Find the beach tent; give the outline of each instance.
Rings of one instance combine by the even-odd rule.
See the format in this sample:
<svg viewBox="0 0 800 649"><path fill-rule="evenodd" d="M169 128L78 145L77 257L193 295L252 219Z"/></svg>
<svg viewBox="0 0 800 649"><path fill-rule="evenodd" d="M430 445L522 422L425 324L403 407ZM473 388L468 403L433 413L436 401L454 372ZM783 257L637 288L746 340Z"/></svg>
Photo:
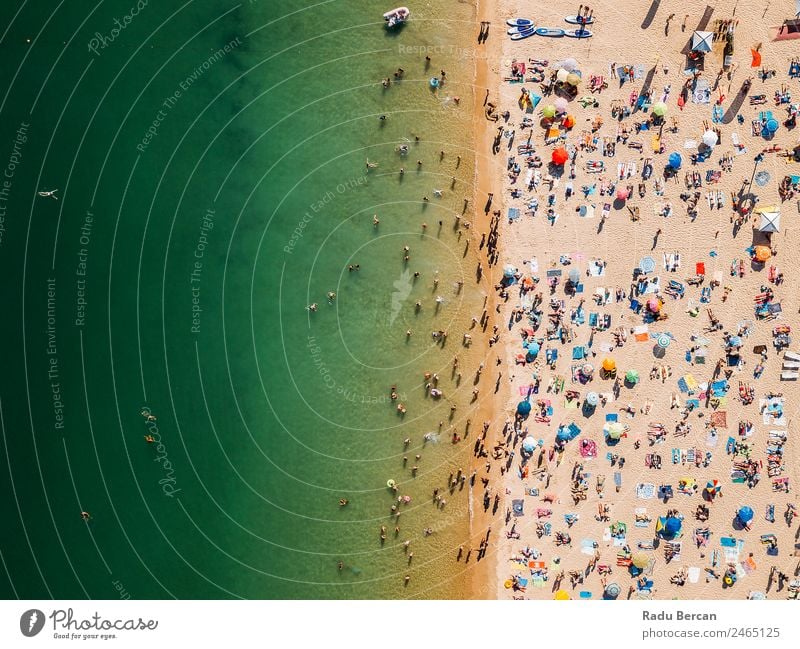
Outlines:
<svg viewBox="0 0 800 649"><path fill-rule="evenodd" d="M780 219L781 215L780 208L774 205L768 207L758 208L754 211L761 216L760 224L758 229L762 232L772 233L776 233L780 231Z"/></svg>
<svg viewBox="0 0 800 649"><path fill-rule="evenodd" d="M713 33L704 31L695 31L692 37L692 44L691 51L698 52L707 53L712 51Z"/></svg>

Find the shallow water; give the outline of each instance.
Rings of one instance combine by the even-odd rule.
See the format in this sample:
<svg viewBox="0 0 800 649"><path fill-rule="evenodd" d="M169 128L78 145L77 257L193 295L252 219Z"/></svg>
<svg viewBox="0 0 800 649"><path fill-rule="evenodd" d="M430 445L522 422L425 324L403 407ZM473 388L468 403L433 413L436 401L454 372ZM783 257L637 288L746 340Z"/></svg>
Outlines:
<svg viewBox="0 0 800 649"><path fill-rule="evenodd" d="M453 550L466 534L466 493L456 492L440 513L430 503L431 490L468 461L466 445L450 445L449 403L461 404L452 425L463 427L469 380L457 392L450 369L466 321L481 309L484 294L474 289L474 260L452 226L472 188L471 58L462 48L475 8L464 3L442 10L421 2L411 23L395 35L385 32L377 4L365 0L322 3L306 1L279 8L268 2L177 7L149 4L126 22L131 2L107 2L90 16L88 8L54 10L44 1L0 9L7 32L0 49L7 63L0 75L9 95L0 112L3 153L12 151L19 125L29 123L10 191L0 256L5 284L3 414L2 511L8 532L0 542L6 571L0 571L3 596L116 598L120 583L132 598L281 598L449 596L463 591L463 576L452 571ZM403 507L397 539L387 514L395 496L384 486L393 477L413 502ZM422 373L440 371L445 400L426 399ZM433 93L427 80L442 67L448 71L448 85ZM406 79L384 91L378 81L403 66ZM400 419L388 394L393 384L409 412ZM433 343L430 331L453 331L444 348ZM423 434L437 429L445 421L439 441L423 445ZM399 542L412 539L413 565L409 566ZM37 197L36 190L57 188L60 201ZM407 468L401 462L405 437L412 439ZM146 406L158 419L148 427L140 412ZM377 538L381 524L391 525L385 546ZM110 41L115 17L127 25ZM464 354L464 376L478 361ZM404 142L411 148L405 160L395 149ZM417 479L408 468L421 452ZM433 68L425 70L424 51L431 52ZM366 158L380 165L367 171Z"/></svg>

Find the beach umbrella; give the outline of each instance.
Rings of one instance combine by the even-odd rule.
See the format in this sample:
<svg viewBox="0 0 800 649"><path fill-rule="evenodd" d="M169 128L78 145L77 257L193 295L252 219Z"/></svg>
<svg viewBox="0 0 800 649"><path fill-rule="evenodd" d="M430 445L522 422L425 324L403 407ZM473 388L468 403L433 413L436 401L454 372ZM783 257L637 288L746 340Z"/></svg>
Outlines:
<svg viewBox="0 0 800 649"><path fill-rule="evenodd" d="M738 519L745 525L751 521L754 517L754 513L751 507L747 506L743 506L738 510L737 515Z"/></svg>
<svg viewBox="0 0 800 649"><path fill-rule="evenodd" d="M592 391L586 395L586 402L589 406L594 407L598 406L599 400L599 396L597 393Z"/></svg>
<svg viewBox="0 0 800 649"><path fill-rule="evenodd" d="M568 104L567 100L562 97L555 98L554 105L557 112L561 113L565 113L568 108Z"/></svg>
<svg viewBox="0 0 800 649"><path fill-rule="evenodd" d="M637 370L633 369L626 370L625 379L628 383L634 384L638 383L639 378L639 374Z"/></svg>
<svg viewBox="0 0 800 649"><path fill-rule="evenodd" d="M770 133L775 133L778 129L779 125L778 121L773 118L766 121L764 128Z"/></svg>
<svg viewBox="0 0 800 649"><path fill-rule="evenodd" d="M682 524L680 519L673 516L671 516L666 518L664 525L664 531L667 536L673 537L679 534L682 528Z"/></svg>
<svg viewBox="0 0 800 649"><path fill-rule="evenodd" d="M606 586L604 590L604 597L608 599L616 599L621 594L621 589L619 585L615 583L611 583Z"/></svg>
<svg viewBox="0 0 800 649"><path fill-rule="evenodd" d="M729 339L728 343L728 347L741 347L743 343L743 342L740 336L731 336Z"/></svg>
<svg viewBox="0 0 800 649"><path fill-rule="evenodd" d="M568 600L572 599L571 598L568 592L562 589L560 589L555 593L554 600L564 601Z"/></svg>
<svg viewBox="0 0 800 649"><path fill-rule="evenodd" d="M695 31L692 37L692 51L704 53L712 52L713 33L704 31Z"/></svg>
<svg viewBox="0 0 800 649"><path fill-rule="evenodd" d="M619 440L622 436L625 431L624 425L618 422L610 422L605 428L607 434L610 439L615 440Z"/></svg>
<svg viewBox="0 0 800 649"><path fill-rule="evenodd" d="M681 155L676 152L672 152L669 156L668 160L669 166L675 169L679 169L681 165L682 161Z"/></svg>
<svg viewBox="0 0 800 649"><path fill-rule="evenodd" d="M643 569L647 567L650 561L649 555L643 552L637 552L632 555L631 560L632 565L639 569Z"/></svg>
<svg viewBox="0 0 800 649"><path fill-rule="evenodd" d="M528 346L528 350L527 355L535 357L539 355L540 349L540 343L533 341Z"/></svg>
<svg viewBox="0 0 800 649"><path fill-rule="evenodd" d="M568 129L573 128L576 122L575 117L572 115L568 115L563 119L562 123L563 127Z"/></svg>
<svg viewBox="0 0 800 649"><path fill-rule="evenodd" d="M629 192L627 188L623 187L619 187L621 188L618 188L616 194L616 198L621 201L623 201L627 200L629 196Z"/></svg>
<svg viewBox="0 0 800 649"><path fill-rule="evenodd" d="M655 297L650 297L647 302L647 306L650 311L654 313L658 313L660 311L662 304L660 300Z"/></svg>
<svg viewBox="0 0 800 649"><path fill-rule="evenodd" d="M517 408L517 413L523 416L527 415L531 412L532 406L528 400L524 400L519 402Z"/></svg>
<svg viewBox="0 0 800 649"><path fill-rule="evenodd" d="M556 76L558 81L562 83L566 82L568 75L569 77L569 73L565 68L564 70L563 68L558 70Z"/></svg>
<svg viewBox="0 0 800 649"><path fill-rule="evenodd" d="M561 147L555 149L552 153L551 158L553 163L557 165L562 165L566 163L569 158L569 155L565 148Z"/></svg>
<svg viewBox="0 0 800 649"><path fill-rule="evenodd" d="M566 81L569 85L573 86L577 86L581 83L582 79L578 74L574 73L570 73L567 77Z"/></svg>
<svg viewBox="0 0 800 649"><path fill-rule="evenodd" d="M663 117L667 112L667 105L663 102L657 102L653 107L652 111L656 116Z"/></svg>
<svg viewBox="0 0 800 649"><path fill-rule="evenodd" d="M718 141L718 137L715 131L711 130L706 130L702 137L702 140L705 145L712 147L716 145Z"/></svg>
<svg viewBox="0 0 800 649"><path fill-rule="evenodd" d="M576 268L575 270L574 268L569 271L568 275L569 281L575 284L579 283L580 279L580 273Z"/></svg>
<svg viewBox="0 0 800 649"><path fill-rule="evenodd" d="M537 445L536 439L532 436L529 435L523 440L522 447L525 451L530 453L534 451Z"/></svg>
<svg viewBox="0 0 800 649"><path fill-rule="evenodd" d="M548 104L543 107L542 112L544 117L550 119L554 117L556 113L556 109L554 105Z"/></svg>
<svg viewBox="0 0 800 649"><path fill-rule="evenodd" d="M512 277L516 274L517 270L517 268L510 264L508 264L504 266L504 276L507 277Z"/></svg>
<svg viewBox="0 0 800 649"><path fill-rule="evenodd" d="M572 439L570 433L568 429L561 427L558 431L556 437L557 441L569 441Z"/></svg>
<svg viewBox="0 0 800 649"><path fill-rule="evenodd" d="M559 63L557 67L561 69L567 70L568 72L572 72L578 68L578 62L573 58L568 58L563 61Z"/></svg>
<svg viewBox="0 0 800 649"><path fill-rule="evenodd" d="M754 211L762 216L759 227L759 231L771 233L780 231L780 219L781 215L780 208L774 205L769 207L759 208Z"/></svg>
<svg viewBox="0 0 800 649"><path fill-rule="evenodd" d="M771 251L769 247L764 245L756 245L754 251L754 258L757 262L762 263L766 262L772 256Z"/></svg>
<svg viewBox="0 0 800 649"><path fill-rule="evenodd" d="M594 367L589 363L587 363L582 366L581 371L585 376L591 376L594 371Z"/></svg>
<svg viewBox="0 0 800 649"><path fill-rule="evenodd" d="M708 494L713 498L721 492L721 483L715 479L708 482L705 489Z"/></svg>
<svg viewBox="0 0 800 649"><path fill-rule="evenodd" d="M656 338L656 342L659 347L663 349L667 348L671 342L671 337L666 334L659 334Z"/></svg>
<svg viewBox="0 0 800 649"><path fill-rule="evenodd" d="M606 357L602 362L602 367L606 372L610 372L616 370L616 362L611 357Z"/></svg>

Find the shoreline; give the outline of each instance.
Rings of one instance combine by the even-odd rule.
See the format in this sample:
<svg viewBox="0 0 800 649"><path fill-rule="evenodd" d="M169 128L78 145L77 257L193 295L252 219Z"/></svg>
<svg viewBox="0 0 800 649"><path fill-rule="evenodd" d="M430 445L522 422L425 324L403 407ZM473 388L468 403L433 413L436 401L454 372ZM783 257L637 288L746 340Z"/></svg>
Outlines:
<svg viewBox="0 0 800 649"><path fill-rule="evenodd" d="M504 210L502 198L502 177L493 157L489 155L495 130L484 114L486 101L498 102L500 87L499 60L502 53L501 39L503 31L498 25L497 16L500 6L499 0L476 0L476 29L485 21L490 23L489 37L476 51L474 82L473 130L475 134L475 182L473 194L476 227L471 233L476 242L477 256L484 269L486 281L491 283L486 306L491 322L500 323L496 316L497 295L493 288L496 277L496 265L490 265L487 247L480 245L480 235L488 233L492 210ZM469 594L471 599L496 599L497 573L491 542L487 554L470 572ZM470 488L470 547L479 545L490 528L495 535L500 522L491 527L497 516L483 510L480 496L481 486L479 482ZM501 380L499 390L480 406L477 419L481 422L491 422L486 437L487 449L493 445L498 423L496 419L504 410L508 399L508 381ZM498 368L505 374L505 346L502 340L493 349L487 345L485 352L486 365L491 375L484 380L490 385ZM472 454L470 467L480 475L485 475L484 461ZM479 213L486 204L490 192L493 196L491 210L484 214ZM501 361L499 367L491 361L495 354Z"/></svg>

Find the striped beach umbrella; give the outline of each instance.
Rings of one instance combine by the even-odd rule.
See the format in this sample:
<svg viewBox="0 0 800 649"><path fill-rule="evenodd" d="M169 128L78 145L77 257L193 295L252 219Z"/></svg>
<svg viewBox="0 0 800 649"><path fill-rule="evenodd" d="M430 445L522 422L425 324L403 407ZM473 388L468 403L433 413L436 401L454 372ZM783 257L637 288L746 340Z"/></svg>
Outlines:
<svg viewBox="0 0 800 649"><path fill-rule="evenodd" d="M656 343L660 348L665 349L670 345L672 339L669 335L665 334L659 334L656 339Z"/></svg>

